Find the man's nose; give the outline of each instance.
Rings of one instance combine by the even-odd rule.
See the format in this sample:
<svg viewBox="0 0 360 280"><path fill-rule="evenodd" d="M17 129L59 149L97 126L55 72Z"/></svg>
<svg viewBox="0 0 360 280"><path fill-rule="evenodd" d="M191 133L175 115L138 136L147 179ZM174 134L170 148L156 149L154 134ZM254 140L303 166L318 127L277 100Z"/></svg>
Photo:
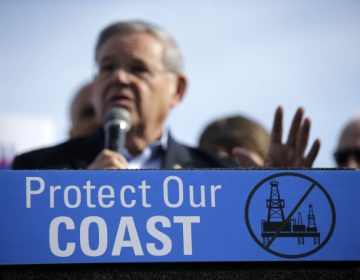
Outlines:
<svg viewBox="0 0 360 280"><path fill-rule="evenodd" d="M130 79L130 74L123 68L120 67L116 69L113 74L116 79L120 82L125 84L129 83Z"/></svg>
<svg viewBox="0 0 360 280"><path fill-rule="evenodd" d="M352 155L350 155L347 160L346 165L346 167L351 168L359 169L360 167L360 162L358 162L356 158Z"/></svg>

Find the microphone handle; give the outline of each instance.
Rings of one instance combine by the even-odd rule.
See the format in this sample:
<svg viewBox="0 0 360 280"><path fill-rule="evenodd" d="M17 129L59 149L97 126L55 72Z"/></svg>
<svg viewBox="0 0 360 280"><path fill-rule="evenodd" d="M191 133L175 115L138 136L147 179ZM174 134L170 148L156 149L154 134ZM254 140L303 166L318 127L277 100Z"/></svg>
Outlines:
<svg viewBox="0 0 360 280"><path fill-rule="evenodd" d="M122 153L124 149L126 140L126 133L125 129L122 128L121 121L110 121L112 122L107 122L105 125L105 148L119 153Z"/></svg>

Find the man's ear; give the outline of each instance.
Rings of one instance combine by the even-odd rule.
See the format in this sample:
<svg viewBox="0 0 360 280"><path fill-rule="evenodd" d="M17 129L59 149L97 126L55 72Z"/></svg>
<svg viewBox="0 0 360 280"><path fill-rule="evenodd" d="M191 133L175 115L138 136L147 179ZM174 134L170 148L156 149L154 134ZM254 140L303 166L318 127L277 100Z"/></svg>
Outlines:
<svg viewBox="0 0 360 280"><path fill-rule="evenodd" d="M177 77L177 82L175 94L173 101L174 101L172 105L173 106L174 106L180 102L183 98L185 95L188 84L188 81L186 77L182 74L178 74Z"/></svg>

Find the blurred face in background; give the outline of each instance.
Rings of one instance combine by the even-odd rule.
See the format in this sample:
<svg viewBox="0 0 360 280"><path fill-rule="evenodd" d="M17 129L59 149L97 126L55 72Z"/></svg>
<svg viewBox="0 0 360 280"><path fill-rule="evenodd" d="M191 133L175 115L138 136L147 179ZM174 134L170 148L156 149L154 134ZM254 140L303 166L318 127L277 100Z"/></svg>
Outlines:
<svg viewBox="0 0 360 280"><path fill-rule="evenodd" d="M88 135L92 133L98 127L98 123L95 114L95 110L92 101L92 94L93 86L91 83L82 87L79 92L75 96L71 105L71 118L72 126L69 133L71 138L79 137Z"/></svg>
<svg viewBox="0 0 360 280"><path fill-rule="evenodd" d="M340 137L337 151L335 153L335 157L338 167L344 167L351 168L360 169L360 119L352 122L346 126L342 133Z"/></svg>

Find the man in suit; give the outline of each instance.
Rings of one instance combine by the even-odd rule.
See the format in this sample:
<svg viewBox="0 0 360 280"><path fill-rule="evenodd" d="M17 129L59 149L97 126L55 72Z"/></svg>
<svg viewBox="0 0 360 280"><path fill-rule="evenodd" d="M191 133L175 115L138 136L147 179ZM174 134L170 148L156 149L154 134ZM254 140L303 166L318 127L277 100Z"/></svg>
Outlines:
<svg viewBox="0 0 360 280"><path fill-rule="evenodd" d="M182 59L180 51L171 35L161 28L142 21L115 22L103 30L98 39L95 51L95 57L98 67L98 72L94 80L93 100L98 121L102 123L107 113L111 108L120 107L127 109L130 113L132 124L131 130L127 134L125 152L121 154L104 148L103 133L101 128L91 136L72 140L54 147L28 153L16 158L13 165L14 169L57 169L61 168L84 169L168 168L183 168L229 167L228 163L197 149L189 148L174 141L164 124L169 112L183 99L187 85L187 79L183 72ZM280 107L276 112L270 147L267 160L268 166L296 167L312 165L320 145L318 141L314 143L308 155L304 155L310 127L310 120L303 121L303 109L299 109L294 119L287 143L282 145L282 110ZM237 150L235 156L237 163L243 166L252 160L245 150Z"/></svg>
<svg viewBox="0 0 360 280"><path fill-rule="evenodd" d="M108 110L114 107L124 107L130 112L132 123L132 128L127 135L126 144L126 153L122 154L104 149L104 131L100 128L92 136L74 139L57 146L27 153L16 158L13 165L14 169L59 169L63 168L80 169L88 168L95 169L152 168L210 167L224 166L223 162L197 149L189 148L174 141L165 126L165 121L171 109L177 105L183 97L186 89L187 81L183 73L181 54L175 42L167 32L155 26L146 23L133 21L116 23L103 30L97 42L95 58L99 68L95 78L93 87L95 110L98 121L102 123Z"/></svg>

